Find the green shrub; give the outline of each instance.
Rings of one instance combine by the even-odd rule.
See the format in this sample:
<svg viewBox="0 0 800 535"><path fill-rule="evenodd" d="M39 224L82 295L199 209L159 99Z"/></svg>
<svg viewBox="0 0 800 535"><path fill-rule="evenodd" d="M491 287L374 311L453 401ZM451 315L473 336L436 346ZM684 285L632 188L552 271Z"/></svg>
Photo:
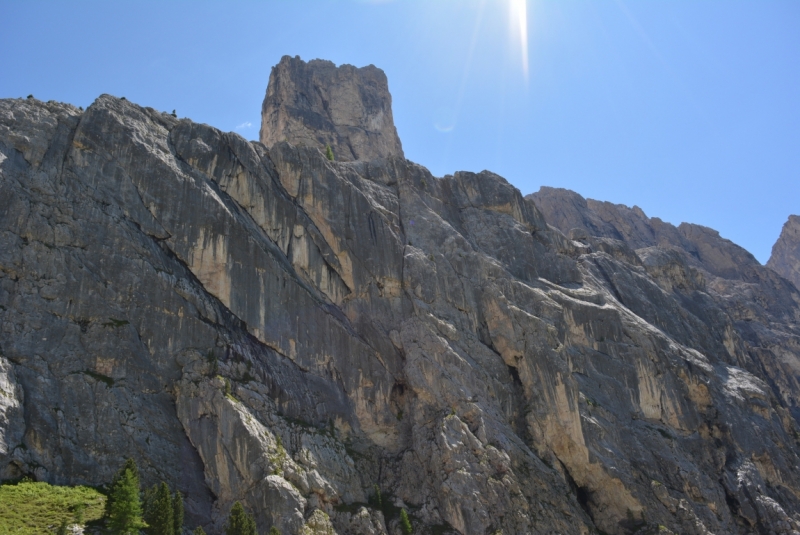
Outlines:
<svg viewBox="0 0 800 535"><path fill-rule="evenodd" d="M13 484L0 484L0 534L30 535L55 532L63 526L69 534L69 525L75 523L75 512L81 506L83 510L84 520L88 522L99 519L104 515L105 496L95 489L84 487L55 486L44 482L35 482L28 480Z"/></svg>
<svg viewBox="0 0 800 535"><path fill-rule="evenodd" d="M329 144L327 144L325 149L325 153L326 157L329 161L334 161L335 159L333 151Z"/></svg>
<svg viewBox="0 0 800 535"><path fill-rule="evenodd" d="M74 519L76 523L80 525L84 524L85 516L85 511L86 507L84 503L79 503L70 509L74 512Z"/></svg>
<svg viewBox="0 0 800 535"><path fill-rule="evenodd" d="M31 535L43 533L52 533L63 526L69 534L69 525L75 523L75 511L82 505L86 522L102 518L106 499L102 493L89 487L63 487L41 482L35 482L28 479L15 484L11 483L0 485L0 533L11 533L22 535Z"/></svg>

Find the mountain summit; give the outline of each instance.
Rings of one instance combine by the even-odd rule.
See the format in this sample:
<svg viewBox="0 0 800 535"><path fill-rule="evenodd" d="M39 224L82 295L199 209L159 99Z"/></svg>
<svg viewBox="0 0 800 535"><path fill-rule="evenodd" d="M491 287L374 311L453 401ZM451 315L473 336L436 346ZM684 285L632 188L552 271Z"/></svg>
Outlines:
<svg viewBox="0 0 800 535"><path fill-rule="evenodd" d="M284 56L272 70L266 96L263 103L260 142L269 147L280 141L314 147L331 146L337 160L350 161L403 156L402 146L394 125L387 79L383 71L372 65L360 69L350 65L335 66L331 61L315 60L306 63L298 57Z"/></svg>
<svg viewBox="0 0 800 535"><path fill-rule="evenodd" d="M404 157L393 126L385 75L377 69L284 58L271 74L260 143L104 94L84 111L67 104L26 99L0 99L0 479L29 477L57 484L106 486L128 457L136 459L145 486L164 481L184 495L187 527L219 535L235 501L255 517L260 534L276 528L284 535L391 535L407 532L448 535L525 534L797 534L800 530L800 297L797 287L709 228L685 224L675 228L634 208L585 199L572 191L545 188L527 197L494 172L459 172L439 178ZM325 158L325 144L332 146L338 160Z"/></svg>

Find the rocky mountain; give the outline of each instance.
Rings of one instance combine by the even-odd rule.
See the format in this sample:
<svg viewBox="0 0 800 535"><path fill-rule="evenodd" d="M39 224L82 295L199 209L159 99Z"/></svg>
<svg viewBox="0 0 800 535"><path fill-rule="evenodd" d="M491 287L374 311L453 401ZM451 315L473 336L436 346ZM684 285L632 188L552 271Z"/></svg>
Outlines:
<svg viewBox="0 0 800 535"><path fill-rule="evenodd" d="M771 255L766 265L785 278L794 283L796 287L800 288L800 216L794 215L790 215L788 220L783 226L781 234L773 247Z"/></svg>
<svg viewBox="0 0 800 535"><path fill-rule="evenodd" d="M137 460L146 485L163 479L186 496L187 523L217 534L236 499L254 514L262 534L275 525L284 534L400 534L399 510L407 509L416 533L459 534L589 533L788 534L800 533L800 321L800 291L792 284L710 229L693 225L673 227L634 209L584 199L573 192L544 188L526 199L504 179L488 171L437 177L404 158L393 126L385 76L379 70L284 58L270 76L259 143L104 94L84 111L69 105L23 98L0 102L0 478L28 475L54 483L103 485L129 456ZM341 161L327 161L322 149L330 143Z"/></svg>
<svg viewBox="0 0 800 535"><path fill-rule="evenodd" d="M262 122L259 140L268 148L280 141L316 148L330 145L338 161L370 160L403 155L402 146L394 125L387 79L383 71L372 65L360 69L347 64L337 68L331 61L320 60L303 61L298 57L284 56L272 70L265 99L262 108Z"/></svg>

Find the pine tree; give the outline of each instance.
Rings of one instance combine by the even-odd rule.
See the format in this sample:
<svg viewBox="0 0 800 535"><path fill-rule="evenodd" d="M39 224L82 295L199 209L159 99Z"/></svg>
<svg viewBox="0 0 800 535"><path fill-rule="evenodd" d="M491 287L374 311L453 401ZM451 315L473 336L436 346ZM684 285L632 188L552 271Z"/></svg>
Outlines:
<svg viewBox="0 0 800 535"><path fill-rule="evenodd" d="M113 477L111 482L108 487L109 491L109 497L106 502L105 507L105 517L109 516L110 512L110 508L113 502L110 496L111 491L122 477L126 470L130 470L136 481L137 487L140 478L138 468L135 462L132 458L128 458L123 466Z"/></svg>
<svg viewBox="0 0 800 535"><path fill-rule="evenodd" d="M253 517L246 512L240 502L236 501L233 506L230 513L227 524L225 526L225 535L257 535L256 525Z"/></svg>
<svg viewBox="0 0 800 535"><path fill-rule="evenodd" d="M335 160L334 154L330 145L326 145L325 154L327 159L331 161Z"/></svg>
<svg viewBox="0 0 800 535"><path fill-rule="evenodd" d="M124 468L122 474L116 478L110 491L108 501L110 502L108 518L111 531L116 534L123 535L137 535L140 529L148 526L143 520L139 492L138 471L134 472L131 468Z"/></svg>
<svg viewBox="0 0 800 535"><path fill-rule="evenodd" d="M193 531L193 535L206 535L206 533L202 527L200 526L199 526Z"/></svg>
<svg viewBox="0 0 800 535"><path fill-rule="evenodd" d="M406 535L412 535L413 531L409 518L405 509L401 509L400 518L400 523L402 531Z"/></svg>
<svg viewBox="0 0 800 535"><path fill-rule="evenodd" d="M277 527L275 526L273 526L270 528L269 535L281 535L281 534Z"/></svg>
<svg viewBox="0 0 800 535"><path fill-rule="evenodd" d="M137 483L140 481L140 475L137 464L133 458L128 458L125 463L121 471L122 472L126 470L130 470L134 478L136 479Z"/></svg>
<svg viewBox="0 0 800 535"><path fill-rule="evenodd" d="M166 483L162 481L159 485L155 485L145 493L144 508L144 512L143 517L148 526L146 530L147 535L175 535L174 528L173 500L169 488Z"/></svg>
<svg viewBox="0 0 800 535"><path fill-rule="evenodd" d="M184 505L182 496L180 492L176 490L173 500L173 510L174 532L175 535L179 535L182 533L184 521Z"/></svg>

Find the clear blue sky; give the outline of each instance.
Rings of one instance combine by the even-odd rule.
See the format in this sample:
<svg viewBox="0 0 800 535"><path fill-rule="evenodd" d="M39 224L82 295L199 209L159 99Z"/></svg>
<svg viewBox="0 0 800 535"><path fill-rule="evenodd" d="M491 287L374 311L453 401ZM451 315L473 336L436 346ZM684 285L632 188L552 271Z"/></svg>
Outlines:
<svg viewBox="0 0 800 535"><path fill-rule="evenodd" d="M34 96L87 106L100 94L109 93L218 127L257 139L261 106L271 66L286 54L382 68L387 74L393 98L395 121L407 156L440 176L459 170L492 170L504 176L526 195L543 185L570 188L589 198L640 206L647 214L677 224L684 221L711 226L765 262L787 216L800 213L800 1L531 0L526 3L527 23L523 32L518 23L521 1L413 0L228 1L82 2L0 0L0 98Z"/></svg>

